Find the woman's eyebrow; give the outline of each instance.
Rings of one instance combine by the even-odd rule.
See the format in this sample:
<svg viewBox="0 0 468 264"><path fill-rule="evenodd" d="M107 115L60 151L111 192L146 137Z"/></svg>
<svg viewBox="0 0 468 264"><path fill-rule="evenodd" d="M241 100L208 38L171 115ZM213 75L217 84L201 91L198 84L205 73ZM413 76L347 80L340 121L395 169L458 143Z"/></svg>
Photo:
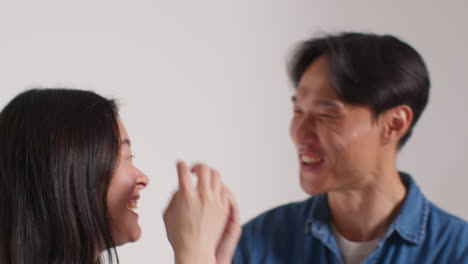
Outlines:
<svg viewBox="0 0 468 264"><path fill-rule="evenodd" d="M121 145L127 144L125 145L131 146L131 142L130 139L126 138L121 141Z"/></svg>

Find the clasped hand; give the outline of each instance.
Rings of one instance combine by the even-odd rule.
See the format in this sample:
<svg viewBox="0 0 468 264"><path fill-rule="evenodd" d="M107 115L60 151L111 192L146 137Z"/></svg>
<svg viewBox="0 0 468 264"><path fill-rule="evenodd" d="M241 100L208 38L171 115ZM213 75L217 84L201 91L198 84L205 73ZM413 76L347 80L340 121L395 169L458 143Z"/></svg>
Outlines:
<svg viewBox="0 0 468 264"><path fill-rule="evenodd" d="M213 263L220 264L226 264L231 262L241 231L238 206L231 192L223 183L221 177L217 171L203 164L197 164L190 169L185 162L179 161L177 165L179 188L173 196L163 216L168 238L174 251L176 264L209 264ZM192 172L199 178L196 187L192 182Z"/></svg>

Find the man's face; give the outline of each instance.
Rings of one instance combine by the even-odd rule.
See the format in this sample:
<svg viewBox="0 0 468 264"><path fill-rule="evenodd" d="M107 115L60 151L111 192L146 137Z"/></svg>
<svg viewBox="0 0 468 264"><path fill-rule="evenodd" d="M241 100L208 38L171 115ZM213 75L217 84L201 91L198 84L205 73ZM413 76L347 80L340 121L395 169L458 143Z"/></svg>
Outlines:
<svg viewBox="0 0 468 264"><path fill-rule="evenodd" d="M294 115L291 122L290 129L291 137L297 149L300 166L300 183L305 192L312 195L326 192L359 189L368 184L379 171L381 130L378 119L375 119L370 108L365 106L350 105L338 97L328 80L328 67L326 59L322 56L315 60L302 76L293 99L294 107Z"/></svg>

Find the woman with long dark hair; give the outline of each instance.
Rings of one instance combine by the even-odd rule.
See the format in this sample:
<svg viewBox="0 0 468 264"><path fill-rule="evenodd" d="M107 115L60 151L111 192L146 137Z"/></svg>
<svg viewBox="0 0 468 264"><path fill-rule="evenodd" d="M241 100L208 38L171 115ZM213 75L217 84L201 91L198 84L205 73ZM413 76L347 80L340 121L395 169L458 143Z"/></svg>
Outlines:
<svg viewBox="0 0 468 264"><path fill-rule="evenodd" d="M66 89L33 89L19 94L0 112L0 263L28 264L33 263L89 263L118 262L115 247L139 239L141 232L138 222L138 216L133 210L137 205L141 190L148 185L148 177L133 165L130 139L123 125L119 120L117 107L114 101L102 97L94 92ZM201 262L210 263L217 255L230 260L240 232L235 204L228 191L222 184L219 175L205 165L197 165L191 171L199 176L199 185L209 183L212 188L194 188L189 181L189 168L181 161L178 165L181 188L174 197L165 215L168 236L176 254L176 263L186 263L195 257ZM206 226L206 219L221 219L219 226ZM202 237L189 231L198 228L211 235ZM208 245L203 252L199 252L200 243Z"/></svg>

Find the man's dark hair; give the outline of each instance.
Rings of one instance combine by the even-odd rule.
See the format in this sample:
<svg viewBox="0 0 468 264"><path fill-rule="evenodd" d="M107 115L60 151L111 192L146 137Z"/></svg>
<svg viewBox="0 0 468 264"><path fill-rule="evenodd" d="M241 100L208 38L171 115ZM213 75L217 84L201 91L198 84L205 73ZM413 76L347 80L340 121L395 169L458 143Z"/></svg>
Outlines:
<svg viewBox="0 0 468 264"><path fill-rule="evenodd" d="M19 94L0 113L0 243L4 251L0 258L0 263L16 263L20 264L39 263L68 263L72 264L95 263L99 252L107 249L107 257L111 263L116 256L114 243L110 227L106 201L108 187L118 160L120 141L117 108L114 101L106 99L92 92L66 89L34 89Z"/></svg>
<svg viewBox="0 0 468 264"><path fill-rule="evenodd" d="M418 52L409 45L393 36L359 33L342 33L334 35L327 35L310 39L301 43L294 52L289 65L289 75L296 88L302 76L309 66L320 56L325 56L329 69L329 80L336 93L345 101L351 104L369 106L377 116L387 110L400 105L407 105L413 110L413 121L408 131L400 140L399 147L403 146L411 135L414 126L418 120L428 101L430 81L428 71L422 58Z"/></svg>

